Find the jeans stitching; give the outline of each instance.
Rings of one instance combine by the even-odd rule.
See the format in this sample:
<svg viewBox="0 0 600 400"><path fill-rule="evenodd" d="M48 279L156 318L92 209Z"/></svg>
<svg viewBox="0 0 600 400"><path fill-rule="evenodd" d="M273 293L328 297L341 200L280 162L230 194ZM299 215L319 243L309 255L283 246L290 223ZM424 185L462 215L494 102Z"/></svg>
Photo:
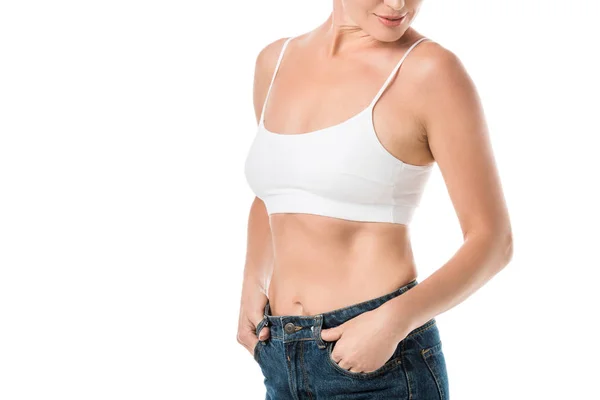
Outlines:
<svg viewBox="0 0 600 400"><path fill-rule="evenodd" d="M403 340L414 337L415 335L420 334L437 325L436 320L432 319L420 327L409 333ZM313 337L308 337L306 338L288 339L283 342L286 343L293 342L298 341L317 340ZM270 335L270 339L283 340L283 336L275 335Z"/></svg>
<svg viewBox="0 0 600 400"><path fill-rule="evenodd" d="M335 370L344 375L352 378L363 379L368 379L376 377L392 370L398 367L402 363L400 354L393 358L389 360L381 367L376 370L368 372L353 372L345 369L338 365L331 357L333 342L329 342L327 346L326 358L328 362Z"/></svg>
<svg viewBox="0 0 600 400"><path fill-rule="evenodd" d="M441 348L441 341L439 343L433 346L421 350L421 355L436 383L437 390L440 397L440 400L444 400L444 394L441 388L441 385L437 376L434 372L428 360L429 358L439 352Z"/></svg>
<svg viewBox="0 0 600 400"><path fill-rule="evenodd" d="M427 322L420 327L415 329L406 336L405 339L414 337L416 335L422 333L431 328L437 324L436 320L432 318L432 319Z"/></svg>
<svg viewBox="0 0 600 400"><path fill-rule="evenodd" d="M407 384L408 394L408 400L412 400L411 380L407 370L406 371L405 356L406 358L405 351L405 347L406 341L402 339L401 344L401 354L400 356L402 360L403 369L405 376Z"/></svg>
<svg viewBox="0 0 600 400"><path fill-rule="evenodd" d="M408 291L418 284L417 278L413 280L389 293L372 299L367 300L323 313L319 314L324 319L338 313L354 308L363 308L367 305L381 303L380 305ZM276 316L268 315L270 312L270 302L268 301L264 309L265 316L268 316L269 319L277 319L282 326L283 318L287 318L292 317L298 319L313 319L317 317L314 315L288 315Z"/></svg>
<svg viewBox="0 0 600 400"><path fill-rule="evenodd" d="M336 309L328 312L322 313L325 318L334 314L345 311L352 308L361 308L371 303L375 303L383 301L384 303L404 293L410 289L415 286L409 286L417 283L417 279L410 280L411 281L390 293L371 299L367 300L354 304L341 308Z"/></svg>
<svg viewBox="0 0 600 400"><path fill-rule="evenodd" d="M308 395L310 400L314 399L313 398L312 393L311 393L308 381L306 370L304 366L304 345L303 343L299 345L300 349L300 353L301 367L304 379L304 384Z"/></svg>

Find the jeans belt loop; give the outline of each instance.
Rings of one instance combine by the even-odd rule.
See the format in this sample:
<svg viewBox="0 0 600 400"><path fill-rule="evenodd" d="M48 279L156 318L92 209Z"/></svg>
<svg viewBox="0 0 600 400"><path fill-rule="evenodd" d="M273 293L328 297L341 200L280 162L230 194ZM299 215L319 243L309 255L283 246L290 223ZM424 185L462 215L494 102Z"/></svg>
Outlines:
<svg viewBox="0 0 600 400"><path fill-rule="evenodd" d="M320 314L316 316L316 318L315 323L313 331L314 337L318 348L322 350L326 348L326 345L321 336L321 331L323 323L323 316L324 315Z"/></svg>

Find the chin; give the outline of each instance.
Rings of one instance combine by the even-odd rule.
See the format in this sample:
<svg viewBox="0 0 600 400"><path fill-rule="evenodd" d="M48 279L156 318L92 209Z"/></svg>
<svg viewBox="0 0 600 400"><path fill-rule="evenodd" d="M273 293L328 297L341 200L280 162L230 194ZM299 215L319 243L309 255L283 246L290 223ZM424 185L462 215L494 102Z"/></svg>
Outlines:
<svg viewBox="0 0 600 400"><path fill-rule="evenodd" d="M376 39L383 42L394 42L398 40L405 34L409 27L399 27L395 30L387 29L386 31L373 34Z"/></svg>

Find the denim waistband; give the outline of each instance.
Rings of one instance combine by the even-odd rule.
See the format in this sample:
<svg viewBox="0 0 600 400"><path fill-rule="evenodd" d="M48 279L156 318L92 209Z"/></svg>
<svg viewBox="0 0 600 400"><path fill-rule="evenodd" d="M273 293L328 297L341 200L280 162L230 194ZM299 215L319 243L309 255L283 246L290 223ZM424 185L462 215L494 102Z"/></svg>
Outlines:
<svg viewBox="0 0 600 400"><path fill-rule="evenodd" d="M273 316L270 312L270 304L268 300L265 306L263 319L257 326L256 333L258 334L264 326L270 326L270 337L276 339L286 342L302 340L316 340L320 348L324 348L325 344L321 338L320 333L321 329L328 329L340 325L349 320L365 312L370 311L380 306L389 300L400 295L418 284L417 278L398 288L393 291L382 296L331 311L315 315L304 316L300 315L293 315Z"/></svg>

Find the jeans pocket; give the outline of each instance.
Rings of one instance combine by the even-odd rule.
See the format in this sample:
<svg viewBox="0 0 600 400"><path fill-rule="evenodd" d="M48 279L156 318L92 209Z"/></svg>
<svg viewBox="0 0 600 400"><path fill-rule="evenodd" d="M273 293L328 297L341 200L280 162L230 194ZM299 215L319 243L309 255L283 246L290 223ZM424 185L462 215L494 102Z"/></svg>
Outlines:
<svg viewBox="0 0 600 400"><path fill-rule="evenodd" d="M447 372L445 358L442 349L442 342L440 341L435 345L421 350L420 353L424 361L432 375L436 385L440 400L449 400L449 390Z"/></svg>
<svg viewBox="0 0 600 400"><path fill-rule="evenodd" d="M355 372L347 370L338 365L332 357L333 348L338 341L334 341L332 342L328 342L326 348L326 358L329 365L336 371L346 376L358 379L370 379L381 375L394 369L401 364L400 343L397 347L392 356L388 359L384 365L374 371L364 372Z"/></svg>

